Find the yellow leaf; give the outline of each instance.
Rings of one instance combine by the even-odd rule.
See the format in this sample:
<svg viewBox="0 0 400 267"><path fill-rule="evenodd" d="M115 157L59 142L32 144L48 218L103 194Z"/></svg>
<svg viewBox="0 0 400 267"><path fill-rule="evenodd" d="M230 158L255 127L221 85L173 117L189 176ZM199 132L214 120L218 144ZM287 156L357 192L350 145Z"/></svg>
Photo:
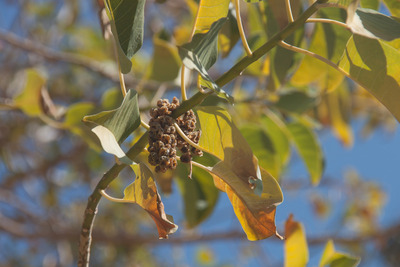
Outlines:
<svg viewBox="0 0 400 267"><path fill-rule="evenodd" d="M329 240L326 245L322 256L320 262L319 266L321 267L327 265L331 260L335 253L335 251L334 244L332 240Z"/></svg>
<svg viewBox="0 0 400 267"><path fill-rule="evenodd" d="M293 215L291 214L286 222L285 227L285 239L286 237L285 244L285 267L304 267L308 262L309 258L308 247L305 234L304 228L302 224L298 222L293 220Z"/></svg>
<svg viewBox="0 0 400 267"><path fill-rule="evenodd" d="M329 113L331 118L331 122L334 133L345 146L350 147L353 145L353 133L351 128L349 124L343 116L342 112L342 108L340 104L341 100L346 101L348 99L343 98L341 92L338 90L342 90L342 88L338 88L338 89L334 91L327 95L327 100L329 107Z"/></svg>
<svg viewBox="0 0 400 267"><path fill-rule="evenodd" d="M19 108L25 113L30 116L38 116L42 114L43 110L41 102L41 91L45 83L45 80L43 76L39 74L37 70L31 69L27 69L25 75L25 86L21 94L18 95L14 100L15 105Z"/></svg>
<svg viewBox="0 0 400 267"><path fill-rule="evenodd" d="M202 131L202 136L199 143L203 150L219 158L221 161L211 168L206 168L213 176L216 187L221 190L227 193L236 214L249 240L257 240L266 238L272 235L277 234L274 219L276 206L280 204L283 200L281 189L275 179L266 171L259 168L257 159L253 154L249 145L233 123L229 113L222 109L217 107L201 107L197 112ZM257 189L261 192L259 195L255 193ZM251 188L254 186L253 182L255 182L255 189Z"/></svg>
<svg viewBox="0 0 400 267"><path fill-rule="evenodd" d="M131 184L126 187L124 191L124 200L137 204L147 211L155 222L157 227L160 238L168 238L168 234L172 234L177 230L178 226L173 223L167 216L164 210L164 206L158 193L156 185L151 172L144 164L140 163L141 164L131 165L136 175L136 180Z"/></svg>
<svg viewBox="0 0 400 267"><path fill-rule="evenodd" d="M201 0L198 12L196 17L195 24L195 33L203 33L209 30L212 24L213 23L221 18L226 17L228 13L230 0Z"/></svg>

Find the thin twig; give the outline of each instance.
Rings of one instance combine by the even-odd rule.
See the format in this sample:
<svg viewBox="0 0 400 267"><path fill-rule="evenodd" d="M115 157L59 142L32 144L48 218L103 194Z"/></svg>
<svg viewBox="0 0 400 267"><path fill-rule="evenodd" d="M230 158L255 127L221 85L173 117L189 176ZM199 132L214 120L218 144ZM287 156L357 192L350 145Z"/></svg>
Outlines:
<svg viewBox="0 0 400 267"><path fill-rule="evenodd" d="M106 190L101 190L99 191L102 196L107 199L113 202L124 203L131 203L133 202L125 199L116 198L109 195L104 191Z"/></svg>
<svg viewBox="0 0 400 267"><path fill-rule="evenodd" d="M185 71L186 69L184 65L182 65L181 72L181 91L182 101L188 100L187 99L186 89L185 82Z"/></svg>
<svg viewBox="0 0 400 267"><path fill-rule="evenodd" d="M292 12L290 0L285 0L285 4L287 16L288 16L288 20L290 23L294 22L294 20Z"/></svg>
<svg viewBox="0 0 400 267"><path fill-rule="evenodd" d="M147 130L151 129L150 128L150 127L147 123L142 120L141 121L141 126L145 128Z"/></svg>
<svg viewBox="0 0 400 267"><path fill-rule="evenodd" d="M191 146L197 148L195 149L203 150L203 148L202 148L197 144L193 142L193 141L188 138L182 130L177 123L174 123L174 126L179 135Z"/></svg>
<svg viewBox="0 0 400 267"><path fill-rule="evenodd" d="M346 76L349 76L344 70L331 61L317 54L307 50L291 45L283 41L282 41L278 43L280 44L279 45L284 48L295 52L310 56L323 62L332 67L341 73Z"/></svg>
<svg viewBox="0 0 400 267"><path fill-rule="evenodd" d="M247 56L252 56L252 52L248 44L247 39L245 35L241 18L240 11L240 0L236 0L234 1L236 16L237 24L239 32L240 37L244 48L246 52Z"/></svg>
<svg viewBox="0 0 400 267"><path fill-rule="evenodd" d="M73 53L62 52L54 50L43 45L30 40L21 38L14 34L0 29L0 39L8 43L13 46L26 51L39 55L44 58L48 60L55 61L60 61L80 66L99 74L105 77L114 81L118 81L118 75L103 64L86 57L80 56Z"/></svg>
<svg viewBox="0 0 400 267"><path fill-rule="evenodd" d="M311 18L307 20L306 23L328 23L338 25L347 29L350 30L350 28L347 24L336 20L320 18Z"/></svg>

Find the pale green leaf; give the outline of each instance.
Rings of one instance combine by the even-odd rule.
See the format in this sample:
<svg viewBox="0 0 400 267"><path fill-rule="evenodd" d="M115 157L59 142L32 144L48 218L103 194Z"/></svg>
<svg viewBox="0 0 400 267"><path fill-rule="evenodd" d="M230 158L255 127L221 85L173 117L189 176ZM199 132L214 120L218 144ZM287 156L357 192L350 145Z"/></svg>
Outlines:
<svg viewBox="0 0 400 267"><path fill-rule="evenodd" d="M349 41L341 59L338 65L354 80L366 89L380 101L394 116L400 122L400 107L399 103L400 95L400 64L400 52L384 42L380 40L367 38L359 35L354 35Z"/></svg>
<svg viewBox="0 0 400 267"><path fill-rule="evenodd" d="M308 247L304 228L302 224L298 222L293 220L293 215L291 214L285 224L285 262L284 267L303 267L307 266L308 261L309 257Z"/></svg>
<svg viewBox="0 0 400 267"><path fill-rule="evenodd" d="M374 38L379 38L388 41L390 41L400 37L400 22L397 21L388 16L387 16L372 9L358 8L354 16L349 18L346 22L351 29L353 33L359 34L367 37Z"/></svg>
<svg viewBox="0 0 400 267"><path fill-rule="evenodd" d="M213 90L220 96L226 99L231 102L233 101L232 97L230 96L217 85L208 74L207 70L216 62L218 54L218 45L217 41L218 33L222 26L225 22L227 18L223 18L213 23L210 29L207 33L203 34L202 33L196 34L191 42L179 47L179 54L182 60L182 63L188 68L192 70L196 70L200 74L203 79L202 85L206 86L208 88Z"/></svg>
<svg viewBox="0 0 400 267"><path fill-rule="evenodd" d="M309 127L304 124L300 122L293 122L286 125L290 133L295 146L300 156L304 162L309 173L311 182L313 185L317 185L321 178L323 172L324 166L324 160L322 151L319 143L315 134Z"/></svg>
<svg viewBox="0 0 400 267"><path fill-rule="evenodd" d="M137 93L133 90L129 90L120 107L110 111L104 111L95 115L85 116L83 120L92 130L97 129L95 132L103 145L107 144L107 147L102 147L108 152L112 151L117 152L116 156L127 163L130 160L124 155L121 159L120 148L118 144L123 142L140 124L140 116L137 98ZM107 132L102 128L95 128L98 126L102 126L108 130ZM117 146L112 149L109 146ZM110 137L110 132L113 136L113 138ZM116 142L113 142L114 138Z"/></svg>
<svg viewBox="0 0 400 267"><path fill-rule="evenodd" d="M24 87L22 91L19 95L14 98L14 105L22 110L26 114L30 116L40 116L43 112L43 108L41 102L41 91L45 83L45 79L37 70L33 69L26 69L25 72L25 83Z"/></svg>

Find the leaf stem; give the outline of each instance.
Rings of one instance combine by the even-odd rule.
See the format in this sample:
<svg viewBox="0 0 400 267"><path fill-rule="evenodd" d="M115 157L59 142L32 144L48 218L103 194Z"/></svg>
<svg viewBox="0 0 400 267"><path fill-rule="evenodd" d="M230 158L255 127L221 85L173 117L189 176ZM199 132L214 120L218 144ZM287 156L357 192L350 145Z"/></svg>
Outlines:
<svg viewBox="0 0 400 267"><path fill-rule="evenodd" d="M339 67L334 63L328 59L325 58L317 54L307 50L291 45L283 41L279 42L279 45L284 48L295 52L310 56L323 62L332 67L341 73L346 76L349 76L343 69Z"/></svg>
<svg viewBox="0 0 400 267"><path fill-rule="evenodd" d="M253 52L252 56L247 56L243 58L238 62L229 70L216 80L216 84L221 87L228 83L241 74L248 66L256 61L260 58L267 53L277 45L279 41L283 40L304 24L308 18L312 16L319 8L321 4L328 2L328 0L317 0L307 9L294 21L290 23L283 29L272 37L263 45L259 48Z"/></svg>
<svg viewBox="0 0 400 267"><path fill-rule="evenodd" d="M205 166L195 161L191 161L192 165L193 165L209 172L213 169L212 168L207 166Z"/></svg>
<svg viewBox="0 0 400 267"><path fill-rule="evenodd" d="M336 20L321 18L309 18L311 19L307 19L306 23L326 23L335 24L345 28L349 30L350 30L350 28L347 24Z"/></svg>
<svg viewBox="0 0 400 267"><path fill-rule="evenodd" d="M150 127L147 123L142 120L141 121L141 126L145 128L147 130L151 129L150 128Z"/></svg>
<svg viewBox="0 0 400 267"><path fill-rule="evenodd" d="M193 142L193 141L188 138L182 130L177 123L174 123L174 126L180 136L191 146L197 148L195 149L203 150L203 148L202 148L197 144Z"/></svg>
<svg viewBox="0 0 400 267"><path fill-rule="evenodd" d="M182 101L188 100L187 99L186 89L185 82L185 71L186 69L184 65L182 63L181 74L181 91Z"/></svg>
<svg viewBox="0 0 400 267"><path fill-rule="evenodd" d="M113 202L124 203L131 203L133 202L125 199L116 198L109 195L104 191L106 190L101 190L99 191L102 196L107 199Z"/></svg>
<svg viewBox="0 0 400 267"><path fill-rule="evenodd" d="M295 21L294 20L292 12L290 0L285 0L286 12L288 17L288 21L291 23Z"/></svg>
<svg viewBox="0 0 400 267"><path fill-rule="evenodd" d="M113 167L106 172L98 183L92 194L89 196L87 206L84 213L84 217L82 225L79 243L78 267L84 267L82 266L89 267L90 250L92 239L92 233L95 216L97 212L99 202L102 196L100 192L101 190L105 190L109 185L127 165L123 164L120 165L116 163ZM146 132L129 150L126 154L130 159L134 159L144 149L148 142L148 132Z"/></svg>
<svg viewBox="0 0 400 267"><path fill-rule="evenodd" d="M244 31L240 13L240 0L234 0L235 9L236 15L237 24L239 32L240 37L244 48L248 57L252 55L252 52L248 44Z"/></svg>

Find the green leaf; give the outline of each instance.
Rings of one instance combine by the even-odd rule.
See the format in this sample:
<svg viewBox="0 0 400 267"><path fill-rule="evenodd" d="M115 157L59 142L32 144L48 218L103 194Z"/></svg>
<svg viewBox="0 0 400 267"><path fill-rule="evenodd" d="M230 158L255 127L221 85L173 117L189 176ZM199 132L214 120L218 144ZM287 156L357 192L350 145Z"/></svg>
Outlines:
<svg viewBox="0 0 400 267"><path fill-rule="evenodd" d="M285 262L284 267L306 267L309 259L308 244L307 246L306 236L303 224L293 220L293 215L291 214L285 224Z"/></svg>
<svg viewBox="0 0 400 267"><path fill-rule="evenodd" d="M37 70L33 69L26 69L25 72L25 85L22 91L19 95L14 98L14 105L20 109L26 114L30 116L39 116L43 114L43 110L41 102L41 91L45 83L45 79Z"/></svg>
<svg viewBox="0 0 400 267"><path fill-rule="evenodd" d="M192 180L187 177L188 171L185 165L180 164L178 179L177 181L183 197L184 203L185 216L188 228L192 228L196 226L206 219L213 211L217 202L219 194L218 190L214 185L212 176L206 171L198 167L193 166ZM207 166L214 165L216 161L206 154L201 158L197 158L196 161Z"/></svg>
<svg viewBox="0 0 400 267"><path fill-rule="evenodd" d="M281 164L282 162L282 167L288 162L290 155L290 147L287 128L283 121L276 115L270 111L262 117L260 122L265 130L272 141L277 154L280 159Z"/></svg>
<svg viewBox="0 0 400 267"><path fill-rule="evenodd" d="M133 90L129 90L120 107L117 109L109 111L104 111L95 115L85 116L83 119L92 130L98 137L104 150L109 153L116 155L123 162L130 165L132 161L126 157L119 144L123 142L140 124L140 116L137 98L137 93Z"/></svg>
<svg viewBox="0 0 400 267"><path fill-rule="evenodd" d="M400 37L400 22L397 21L388 16L387 16L372 9L358 8L354 16L349 18L346 22L351 29L353 33L361 35L372 38L379 38L388 41L390 41Z"/></svg>
<svg viewBox="0 0 400 267"><path fill-rule="evenodd" d="M314 132L308 127L304 124L300 122L293 122L286 125L290 133L295 146L299 154L303 160L307 168L310 175L311 182L313 185L317 185L321 178L323 171L324 167L324 163L323 154L320 145Z"/></svg>
<svg viewBox="0 0 400 267"><path fill-rule="evenodd" d="M335 250L334 244L332 240L329 240L326 245L322 256L319 265L321 267L325 266L336 267L354 267L358 265L360 261L360 259L343 253L337 252Z"/></svg>
<svg viewBox="0 0 400 267"><path fill-rule="evenodd" d="M280 94L279 99L276 103L272 104L277 108L288 112L299 113L303 113L313 107L317 104L317 97L315 97L311 96L304 92L292 90L288 90L281 93Z"/></svg>
<svg viewBox="0 0 400 267"><path fill-rule="evenodd" d="M164 210L164 206L162 202L155 183L152 172L148 169L146 165L142 163L138 164L131 166L136 175L136 178L134 182L126 187L124 191L124 196L123 200L126 202L135 203L137 204L147 211L152 218L156 224L158 231L160 239L168 238L168 235L174 233L179 227L173 223L172 217L166 214Z"/></svg>
<svg viewBox="0 0 400 267"><path fill-rule="evenodd" d="M317 84L320 90L334 91L342 82L344 78L343 75L326 64L312 57L306 56L302 61L299 67L291 79L291 83L297 87L308 86L313 83ZM338 62L351 35L347 30L340 26L324 23L322 24L316 24L311 43L308 50L328 59L334 62ZM343 10L338 8L330 8L328 9L320 10L319 14L321 17L340 21L344 19L347 13Z"/></svg>
<svg viewBox="0 0 400 267"><path fill-rule="evenodd" d="M177 48L170 43L162 39L156 34L153 39L154 49L149 71L148 74L148 79L157 81L162 82L175 80L174 79L178 76L181 64L181 63Z"/></svg>
<svg viewBox="0 0 400 267"><path fill-rule="evenodd" d="M272 141L268 134L258 125L248 124L240 128L240 130L246 140L249 144L259 161L260 166L266 169L271 175L275 177L279 177L282 168L282 164L275 148L275 145Z"/></svg>
<svg viewBox="0 0 400 267"><path fill-rule="evenodd" d="M145 0L107 0L107 4L111 19L111 23L113 34L119 48L119 55L121 51L129 61L132 57L141 47L143 42L144 10ZM121 65L124 73L129 72L127 62L121 55L120 59L123 60Z"/></svg>
<svg viewBox="0 0 400 267"><path fill-rule="evenodd" d="M355 81L365 88L373 95L393 114L396 119L400 122L400 107L399 103L400 95L400 67L398 63L400 62L400 51L380 40L367 38L359 35L354 35L349 41L341 59L338 65Z"/></svg>
<svg viewBox="0 0 400 267"><path fill-rule="evenodd" d="M233 102L233 98L220 88L218 86L212 79L209 75L207 71L212 65L216 62L218 54L218 45L217 41L218 33L222 26L225 22L227 18L223 18L213 23L209 31L205 34L199 33L194 36L191 42L179 47L179 54L182 60L182 63L188 68L192 70L196 70L202 76L203 80L203 84L208 88L213 90L220 96L227 99L229 102Z"/></svg>

